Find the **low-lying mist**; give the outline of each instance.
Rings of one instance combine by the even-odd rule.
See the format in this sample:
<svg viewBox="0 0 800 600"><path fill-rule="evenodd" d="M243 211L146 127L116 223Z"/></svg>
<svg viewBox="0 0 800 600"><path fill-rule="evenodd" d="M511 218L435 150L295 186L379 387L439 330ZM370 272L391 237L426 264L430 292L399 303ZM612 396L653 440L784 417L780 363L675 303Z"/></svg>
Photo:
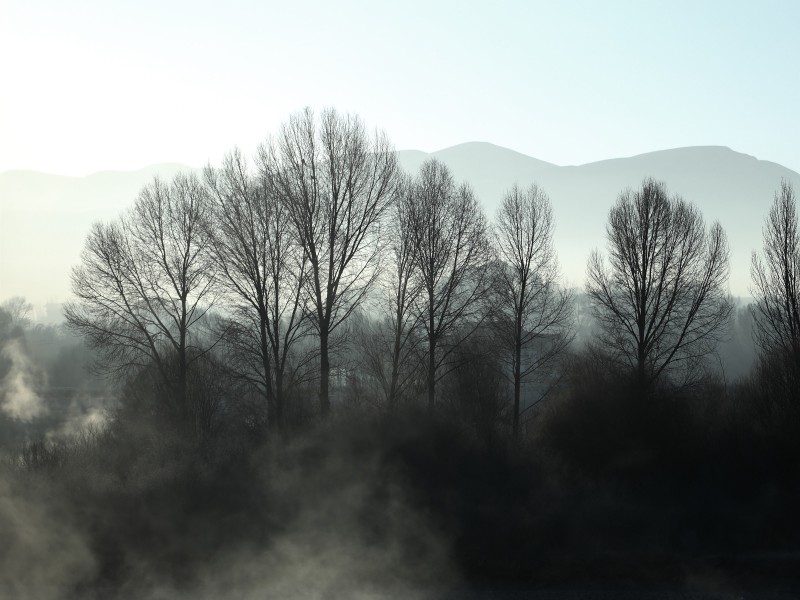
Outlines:
<svg viewBox="0 0 800 600"><path fill-rule="evenodd" d="M83 434L67 443L28 443L18 455L7 457L2 471L1 534L6 555L0 575L4 596L26 599L89 598L145 599L236 598L460 598L477 589L593 589L626 584L702 594L748 590L777 593L793 586L800 526L796 513L798 448L787 427L782 435L747 425L747 415L712 407L664 406L650 411L636 408L610 383L604 396L594 380L594 397L580 394L540 412L522 446L516 449L501 441L503 425L490 443L471 422L409 410L389 416L341 408L327 423L308 426L290 436L248 441L240 435L196 443L154 423L146 430L113 420L104 431Z"/></svg>
<svg viewBox="0 0 800 600"><path fill-rule="evenodd" d="M451 538L434 514L429 513L403 468L403 460L391 454L408 452L409 439L379 441L383 432L367 421L321 427L288 444L264 444L248 449L197 448L180 440L128 440L114 427L91 438L23 453L24 464L8 461L2 475L2 538L10 560L4 561L0 589L16 598L317 598L428 597L427 590L456 581L458 571L451 555Z"/></svg>
<svg viewBox="0 0 800 600"><path fill-rule="evenodd" d="M561 381L544 400L525 412L520 440L511 438L511 390L477 343L463 347L464 363L443 379L435 411L409 400L389 410L356 378L336 382L331 416L320 418L313 384L298 385L287 399L289 410L283 431L269 425L263 402L214 359L199 363L188 392L214 409L204 427L186 427L152 374L144 368L114 385L86 372L93 354L62 329L25 324L5 329L4 345L23 358L5 353L0 374L4 383L3 406L41 407L39 412L3 410L0 480L0 596L24 600L99 599L121 600L391 598L521 598L533 591L548 599L595 589L611 598L635 590L654 590L654 597L792 597L800 552L798 411L783 383L786 372L780 361L762 359L750 374L735 381L713 374L689 387L661 386L643 396L590 349L571 351L560 365Z"/></svg>

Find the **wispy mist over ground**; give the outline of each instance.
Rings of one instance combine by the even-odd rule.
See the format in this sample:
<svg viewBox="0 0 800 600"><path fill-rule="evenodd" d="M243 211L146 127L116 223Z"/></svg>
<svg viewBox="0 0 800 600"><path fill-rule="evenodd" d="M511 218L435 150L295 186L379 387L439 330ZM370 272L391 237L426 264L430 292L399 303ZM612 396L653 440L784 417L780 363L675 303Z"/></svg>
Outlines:
<svg viewBox="0 0 800 600"><path fill-rule="evenodd" d="M47 410L39 392L47 384L43 370L32 362L23 348L23 340L18 338L5 341L0 352L0 358L10 364L0 384L0 397L2 401L0 408L11 419L22 421L29 421L42 416Z"/></svg>
<svg viewBox="0 0 800 600"><path fill-rule="evenodd" d="M778 478L770 490L759 475L721 474L710 480L714 462L688 467L699 455L686 449L671 459L650 454L656 447L639 437L640 450L609 445L603 421L589 416L600 429L593 440L584 423L576 422L578 439L560 436L540 446L539 458L489 448L459 426L427 420L422 413L391 419L345 415L284 445L260 444L248 450L206 446L202 451L179 439L163 435L149 440L115 427L77 444L31 450L4 466L0 480L0 533L7 556L0 571L0 590L9 597L47 600L60 598L170 600L241 598L469 599L538 597L549 598L786 598L794 583L791 574L797 559L789 541L799 523L783 519L792 497ZM651 433L666 431L662 425L641 421L631 426ZM553 435L575 415L548 418ZM595 461L601 445L610 455ZM734 446L717 436L728 452Z"/></svg>
<svg viewBox="0 0 800 600"><path fill-rule="evenodd" d="M445 402L432 414L409 405L391 414L363 400L364 389L339 388L332 420L322 423L307 407L313 403L313 389L291 400L298 411L283 434L265 428L256 404L230 389L213 427L202 437L176 427L146 373L109 393L83 370L92 356L56 329L29 327L9 337L22 359L4 361L4 381L15 366L29 368L43 411L27 422L3 412L3 458L0 473L0 596L28 600L176 600L228 598L326 599L330 598L463 599L540 597L655 598L787 598L795 587L798 552L796 411L762 395L776 376L759 371L731 387L713 379L677 394L667 389L645 403L590 353L575 352L563 366L567 387L531 412L520 447L510 443L508 412L488 412L484 366L460 370L443 392Z"/></svg>
<svg viewBox="0 0 800 600"><path fill-rule="evenodd" d="M0 478L0 542L3 546L3 558L0 573L0 593L4 597L25 600L56 600L64 597L65 591L71 590L82 581L93 576L96 571L96 561L85 534L77 524L72 505L62 497L52 495L55 490L48 483L31 479L20 480L13 477L4 469Z"/></svg>
<svg viewBox="0 0 800 600"><path fill-rule="evenodd" d="M430 590L456 582L459 572L452 559L449 536L418 502L413 487L408 486L397 462L381 450L374 433L357 433L352 426L325 429L282 448L265 446L251 455L227 455L220 464L204 459L175 439L149 446L121 447L120 432L97 433L93 441L27 451L25 470L9 458L2 474L2 538L12 560L5 562L0 577L0 588L19 598L155 598L428 598Z"/></svg>

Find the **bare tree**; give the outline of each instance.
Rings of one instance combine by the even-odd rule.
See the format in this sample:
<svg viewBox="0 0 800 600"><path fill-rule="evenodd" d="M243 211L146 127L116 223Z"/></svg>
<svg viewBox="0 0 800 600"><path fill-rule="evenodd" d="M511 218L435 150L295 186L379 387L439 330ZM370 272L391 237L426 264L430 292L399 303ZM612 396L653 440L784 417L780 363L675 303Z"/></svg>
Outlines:
<svg viewBox="0 0 800 600"><path fill-rule="evenodd" d="M395 151L384 134L369 137L360 118L352 115L342 115L331 109L324 111L318 122L310 109L290 118L282 128L274 145L262 147L262 153L274 167L272 178L282 202L286 205L297 236L307 258L309 271L306 285L311 319L319 335L320 383L320 406L323 417L329 412L330 348L331 335L364 300L376 277L376 265L380 250L379 235L382 218L393 200L397 181L397 163Z"/></svg>
<svg viewBox="0 0 800 600"><path fill-rule="evenodd" d="M410 234L407 203L398 200L391 208L386 233L387 240L385 258L381 265L381 307L384 318L372 322L361 342L366 370L377 379L383 392L388 410L392 412L400 399L408 395L417 381L419 372L420 314L413 309L421 291L420 279L414 276L414 246ZM405 197L412 184L411 178L405 176L398 188L398 198Z"/></svg>
<svg viewBox="0 0 800 600"><path fill-rule="evenodd" d="M12 327L26 327L30 325L30 316L33 311L33 305L22 296L14 296L4 301L0 307L6 311L10 316Z"/></svg>
<svg viewBox="0 0 800 600"><path fill-rule="evenodd" d="M420 290L416 304L428 343L427 393L429 410L434 406L436 381L448 373L449 368L442 368L458 343L473 333L487 316L485 300L491 283L490 268L492 255L485 216L471 188L467 184L457 185L447 167L436 159L430 159L421 166L419 174L401 200L404 204L408 222L408 239L413 245L413 268ZM441 344L445 336L458 333L459 339L442 349Z"/></svg>
<svg viewBox="0 0 800 600"><path fill-rule="evenodd" d="M587 292L593 304L593 313L602 331L602 340L615 359L633 370L637 386L644 391L662 375L681 373L687 383L723 334L733 306L726 289L729 269L727 239L719 224L715 223L707 230L698 210L678 196L668 197L664 183L647 178L636 192L623 192L610 212L607 233L609 245L609 269L600 253L595 251L589 259Z"/></svg>
<svg viewBox="0 0 800 600"><path fill-rule="evenodd" d="M800 242L794 190L790 183L782 180L780 193L776 193L774 201L764 227L764 246L762 256L753 251L751 269L753 284L751 291L757 301L752 305L757 343L765 351L771 351L777 348L792 353L800 352Z"/></svg>
<svg viewBox="0 0 800 600"><path fill-rule="evenodd" d="M238 371L257 386L266 399L270 421L280 429L284 429L285 389L290 375L290 360L297 341L305 332L301 296L307 268L307 260L292 230L288 210L279 200L271 181L272 167L262 163L259 174L251 173L240 151L235 150L225 157L221 168L206 168L205 178L213 200L213 208L210 235L212 254L233 312L227 337L241 358Z"/></svg>
<svg viewBox="0 0 800 600"><path fill-rule="evenodd" d="M516 441L519 436L521 384L538 375L564 351L574 336L572 301L572 293L558 284L559 272L556 254L552 244L553 226L552 208L548 196L535 184L524 190L515 186L506 194L496 216L494 231L495 246L500 263L494 291L497 299L494 323L501 345L507 351L514 385L513 437Z"/></svg>
<svg viewBox="0 0 800 600"><path fill-rule="evenodd" d="M208 193L195 176L177 175L169 185L156 179L141 191L131 211L115 222L94 224L87 238L79 266L72 271L72 289L78 301L69 304L64 311L68 325L99 351L100 366L112 373L153 365L176 402L176 409L186 425L193 418L187 397L187 379L190 365L203 356L213 342L202 343L196 331L213 302L214 270L206 259L207 246L204 234L209 216Z"/></svg>
<svg viewBox="0 0 800 600"><path fill-rule="evenodd" d="M764 354L780 353L800 372L800 237L796 207L796 197L791 183L784 180L781 184L780 192L776 194L764 227L764 244L762 256L753 251L751 269L752 284L751 292L756 300L751 306L754 321L754 330L756 341Z"/></svg>

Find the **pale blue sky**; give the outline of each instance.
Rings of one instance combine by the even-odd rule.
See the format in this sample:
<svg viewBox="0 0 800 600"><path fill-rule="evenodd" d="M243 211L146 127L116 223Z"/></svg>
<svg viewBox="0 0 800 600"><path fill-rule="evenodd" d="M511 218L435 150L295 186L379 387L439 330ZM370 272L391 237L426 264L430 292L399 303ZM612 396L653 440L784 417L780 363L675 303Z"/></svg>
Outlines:
<svg viewBox="0 0 800 600"><path fill-rule="evenodd" d="M166 160L198 166L217 159L235 144L250 152L291 113L307 105L352 111L388 133L398 149L434 150L470 140L490 141L557 164L573 164L679 146L722 145L800 170L800 1L720 2L415 2L224 2L0 0L0 170L28 168L78 176L105 169L132 169Z"/></svg>

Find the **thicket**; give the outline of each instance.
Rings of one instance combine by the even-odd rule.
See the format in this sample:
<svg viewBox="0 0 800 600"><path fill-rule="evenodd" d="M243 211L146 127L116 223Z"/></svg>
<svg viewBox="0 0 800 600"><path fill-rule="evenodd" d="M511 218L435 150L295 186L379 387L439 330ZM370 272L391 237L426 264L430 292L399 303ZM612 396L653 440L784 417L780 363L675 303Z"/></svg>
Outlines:
<svg viewBox="0 0 800 600"><path fill-rule="evenodd" d="M780 589L795 579L800 523L795 507L800 493L800 448L797 405L772 386L783 363L762 361L751 376L734 387L710 380L689 390L662 386L645 397L587 351L569 356L560 392L534 410L518 443L513 443L510 389L488 378L483 362L452 375L441 408L432 414L421 403L387 413L367 404L341 402L327 420L319 419L310 389L307 414L295 418L290 437L275 437L234 383L210 375L229 408L220 413L213 434L200 438L165 417L150 379L143 375L127 383L108 426L59 440L26 442L3 465L4 538L13 560L3 568L4 585L19 597L85 598L176 597L249 597L266 590L283 597L354 596L369 589L411 598L414 592L470 585L593 585L625 581L710 591L722 581L736 589Z"/></svg>

